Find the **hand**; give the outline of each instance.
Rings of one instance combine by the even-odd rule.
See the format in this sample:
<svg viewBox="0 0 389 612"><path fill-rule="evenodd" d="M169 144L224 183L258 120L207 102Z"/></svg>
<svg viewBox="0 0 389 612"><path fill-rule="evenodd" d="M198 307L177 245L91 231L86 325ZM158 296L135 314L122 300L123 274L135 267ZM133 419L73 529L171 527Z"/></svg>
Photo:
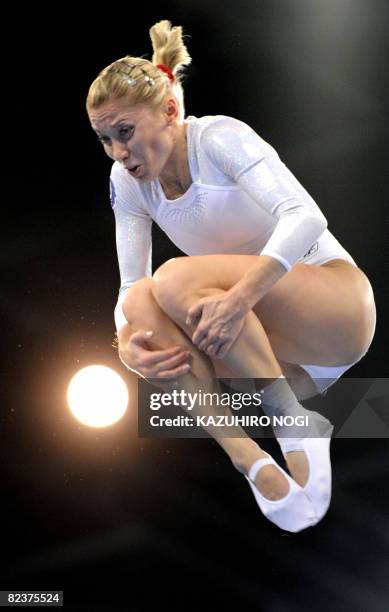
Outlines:
<svg viewBox="0 0 389 612"><path fill-rule="evenodd" d="M240 333L244 323L244 318L248 310L240 298L232 295L229 291L200 299L196 304L189 309L186 324L189 326L197 326L192 336L192 342L201 350L211 356L219 358L223 358L228 352Z"/></svg>
<svg viewBox="0 0 389 612"><path fill-rule="evenodd" d="M175 380L179 377L189 372L190 368L188 361L191 352L181 346L175 346L167 349L155 350L151 348L150 343L152 336L143 330L139 330L131 335L125 345L120 351L121 357L128 367L144 378L148 379L165 380Z"/></svg>

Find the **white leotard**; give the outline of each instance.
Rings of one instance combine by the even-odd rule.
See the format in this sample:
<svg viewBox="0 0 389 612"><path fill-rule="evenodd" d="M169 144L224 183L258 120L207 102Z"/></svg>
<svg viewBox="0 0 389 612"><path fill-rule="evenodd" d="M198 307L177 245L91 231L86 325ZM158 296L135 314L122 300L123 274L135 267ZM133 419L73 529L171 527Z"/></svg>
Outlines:
<svg viewBox="0 0 389 612"><path fill-rule="evenodd" d="M288 271L297 262L319 265L333 258L343 258L356 265L354 261L327 228L327 222L318 206L280 159L276 151L247 125L239 120L221 116L187 117L187 139L189 168L193 182L187 192L177 199L171 201L166 198L158 179L148 182L137 181L117 161L113 164L111 174L111 199L116 221L116 239L121 282L115 313L115 322L118 330L126 322L121 306L127 289L137 280L145 276L151 276L151 227L153 219L177 246L187 255L196 255L218 253L261 254L275 257Z"/></svg>

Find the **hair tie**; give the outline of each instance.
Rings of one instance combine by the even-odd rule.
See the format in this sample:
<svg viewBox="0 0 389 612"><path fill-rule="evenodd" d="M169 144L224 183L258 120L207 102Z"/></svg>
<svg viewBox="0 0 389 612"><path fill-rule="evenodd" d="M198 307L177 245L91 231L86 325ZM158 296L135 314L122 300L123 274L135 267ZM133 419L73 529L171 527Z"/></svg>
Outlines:
<svg viewBox="0 0 389 612"><path fill-rule="evenodd" d="M163 64L158 64L156 67L160 70L164 72L168 77L171 82L173 82L177 79L176 78L171 69L167 66Z"/></svg>

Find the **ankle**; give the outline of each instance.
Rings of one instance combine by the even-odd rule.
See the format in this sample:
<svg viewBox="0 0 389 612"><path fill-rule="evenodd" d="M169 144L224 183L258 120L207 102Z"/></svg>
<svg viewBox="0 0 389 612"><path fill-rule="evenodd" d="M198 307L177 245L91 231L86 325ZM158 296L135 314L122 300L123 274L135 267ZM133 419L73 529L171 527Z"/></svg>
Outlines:
<svg viewBox="0 0 389 612"><path fill-rule="evenodd" d="M253 440L249 439L239 440L229 445L229 450L225 449L230 458L231 461L235 468L240 472L247 475L253 463L258 459L267 457L267 454Z"/></svg>

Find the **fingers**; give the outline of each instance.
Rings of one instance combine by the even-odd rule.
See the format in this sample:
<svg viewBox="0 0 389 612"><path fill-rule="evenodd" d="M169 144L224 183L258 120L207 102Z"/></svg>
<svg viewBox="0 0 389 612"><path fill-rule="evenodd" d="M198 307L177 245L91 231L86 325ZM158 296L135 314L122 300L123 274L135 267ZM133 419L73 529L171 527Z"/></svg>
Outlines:
<svg viewBox="0 0 389 612"><path fill-rule="evenodd" d="M179 346L171 348L159 350L147 351L147 355L145 355L143 360L145 365L149 367L170 361L172 359L177 360L171 365L174 365L180 361L189 357L190 351Z"/></svg>
<svg viewBox="0 0 389 612"><path fill-rule="evenodd" d="M189 372L192 366L188 362L190 355L189 351L182 351L169 359L160 360L156 363L150 364L146 364L146 360L143 360L142 367L142 373L147 379L168 380L172 378L177 378ZM164 353L164 350L159 352Z"/></svg>
<svg viewBox="0 0 389 612"><path fill-rule="evenodd" d="M209 331L204 325L200 324L196 329L192 337L192 342L202 351L206 344L208 344L209 340L211 337Z"/></svg>
<svg viewBox="0 0 389 612"><path fill-rule="evenodd" d="M185 374L190 371L191 367L188 361L191 354L187 348L182 346L176 346L165 349L153 349L149 343L153 338L153 332L147 332L143 329L133 333L130 339L130 343L134 345L133 353L134 357L134 369L140 373L145 379L154 379L167 380L177 378Z"/></svg>
<svg viewBox="0 0 389 612"><path fill-rule="evenodd" d="M138 330L131 335L130 340L131 343L142 349L139 353L143 357L142 361L145 361L145 365L152 365L165 360L169 359L174 356L178 355L178 353L189 352L185 347L177 345L166 349L154 349L150 350L150 346L148 344L153 337L153 331Z"/></svg>
<svg viewBox="0 0 389 612"><path fill-rule="evenodd" d="M224 358L227 354L231 346L231 342L227 340L227 341L221 343L220 345L214 354L214 356L220 359Z"/></svg>
<svg viewBox="0 0 389 612"><path fill-rule="evenodd" d="M154 331L139 330L133 333L132 333L130 338L131 342L139 346L143 346L143 344L152 338L153 332Z"/></svg>
<svg viewBox="0 0 389 612"><path fill-rule="evenodd" d="M203 308L203 304L199 301L198 303L191 307L187 312L186 325L189 326L195 325L198 320L201 316Z"/></svg>
<svg viewBox="0 0 389 612"><path fill-rule="evenodd" d="M212 341L202 349L208 356L220 358L226 354L229 344L227 340L221 338Z"/></svg>
<svg viewBox="0 0 389 612"><path fill-rule="evenodd" d="M200 350L208 354L211 352L216 352L222 342L223 344L227 339L225 331L218 331L214 330L210 331L202 329L200 325L197 331L193 334L192 341Z"/></svg>
<svg viewBox="0 0 389 612"><path fill-rule="evenodd" d="M192 341L200 350L204 350L206 346L220 342L220 339L228 333L225 325L218 322L210 323L205 320L201 320L197 326L192 336Z"/></svg>
<svg viewBox="0 0 389 612"><path fill-rule="evenodd" d="M174 380L186 374L190 371L190 364L185 364L181 366L174 369L160 371L160 372L148 375L146 375L146 378L162 381Z"/></svg>
<svg viewBox="0 0 389 612"><path fill-rule="evenodd" d="M167 359L158 362L155 366L159 371L170 370L188 364L188 360L190 356L190 351L183 351Z"/></svg>

